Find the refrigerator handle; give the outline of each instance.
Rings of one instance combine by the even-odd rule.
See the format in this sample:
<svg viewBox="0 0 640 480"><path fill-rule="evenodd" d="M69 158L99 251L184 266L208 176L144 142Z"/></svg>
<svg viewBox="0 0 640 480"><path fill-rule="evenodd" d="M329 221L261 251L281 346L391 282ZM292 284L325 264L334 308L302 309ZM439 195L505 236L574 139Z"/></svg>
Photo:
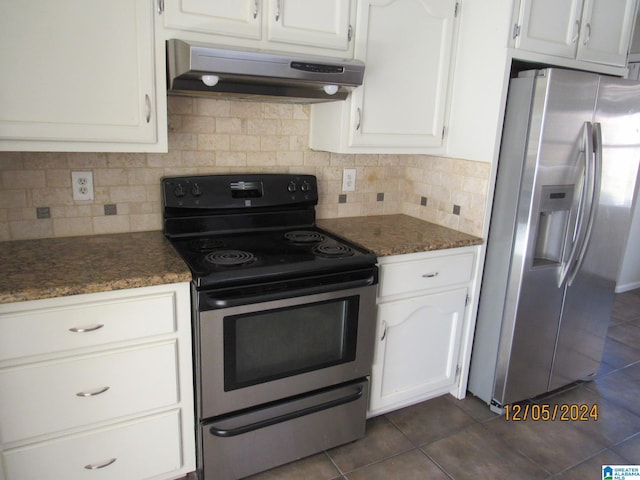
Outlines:
<svg viewBox="0 0 640 480"><path fill-rule="evenodd" d="M585 223L590 207L588 203L592 196L590 185L592 185L592 165L594 154L593 131L593 125L590 121L585 121L583 131L583 147L584 173L582 177L582 183L578 205L578 211L576 223L574 231L572 235L567 237L567 241L572 247L560 270L558 280L558 288L563 287L573 270L575 263L580 251L580 246L584 237L586 232Z"/></svg>
<svg viewBox="0 0 640 480"><path fill-rule="evenodd" d="M592 194L588 216L588 220L584 239L580 247L580 250L574 267L566 283L570 286L579 272L587 252L591 238L596 215L599 203L602 175L602 136L600 123L593 123L593 141L594 149L592 174Z"/></svg>

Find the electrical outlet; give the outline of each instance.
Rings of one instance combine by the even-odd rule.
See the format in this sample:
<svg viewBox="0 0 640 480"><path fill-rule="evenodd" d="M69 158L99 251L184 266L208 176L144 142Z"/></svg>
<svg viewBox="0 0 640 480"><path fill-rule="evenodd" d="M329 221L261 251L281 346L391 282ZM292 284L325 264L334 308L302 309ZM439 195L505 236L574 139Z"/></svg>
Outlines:
<svg viewBox="0 0 640 480"><path fill-rule="evenodd" d="M342 191L355 191L356 179L356 169L349 169L345 168L343 171L343 176Z"/></svg>
<svg viewBox="0 0 640 480"><path fill-rule="evenodd" d="M71 172L72 182L73 200L94 200L94 193L92 172Z"/></svg>

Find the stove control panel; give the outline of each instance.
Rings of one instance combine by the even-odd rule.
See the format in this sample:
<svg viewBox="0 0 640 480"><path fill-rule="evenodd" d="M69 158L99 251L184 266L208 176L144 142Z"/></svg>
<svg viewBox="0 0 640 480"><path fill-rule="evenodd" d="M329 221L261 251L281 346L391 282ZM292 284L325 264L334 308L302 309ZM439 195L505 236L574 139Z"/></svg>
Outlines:
<svg viewBox="0 0 640 480"><path fill-rule="evenodd" d="M261 207L296 206L316 205L318 201L317 182L316 177L312 175L270 174L246 174L226 175L210 175L162 178L163 208L187 208L223 210L230 209Z"/></svg>

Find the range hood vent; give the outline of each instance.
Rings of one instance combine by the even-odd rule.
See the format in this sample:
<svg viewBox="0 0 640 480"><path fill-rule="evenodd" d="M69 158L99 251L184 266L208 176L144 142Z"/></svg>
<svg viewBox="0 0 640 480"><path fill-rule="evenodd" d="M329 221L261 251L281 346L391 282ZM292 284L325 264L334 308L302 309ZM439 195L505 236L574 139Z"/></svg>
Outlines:
<svg viewBox="0 0 640 480"><path fill-rule="evenodd" d="M316 56L302 56L262 50L242 50L188 42L176 39L167 40L167 67L168 93L176 95L229 97L239 99L296 103L315 103L344 100L351 89L362 84L364 73L364 65L361 61L336 59Z"/></svg>

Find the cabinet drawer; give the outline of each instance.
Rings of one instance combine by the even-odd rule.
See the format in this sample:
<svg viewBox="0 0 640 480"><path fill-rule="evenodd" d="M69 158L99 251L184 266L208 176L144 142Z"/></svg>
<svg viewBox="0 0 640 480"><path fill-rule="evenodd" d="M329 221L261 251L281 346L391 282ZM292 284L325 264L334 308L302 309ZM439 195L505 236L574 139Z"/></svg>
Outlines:
<svg viewBox="0 0 640 480"><path fill-rule="evenodd" d="M0 314L0 361L33 355L58 352L70 349L89 347L173 332L176 330L176 304L175 291L159 292L161 293L112 296L97 296L92 295L62 298L46 301L27 302L18 310Z"/></svg>
<svg viewBox="0 0 640 480"><path fill-rule="evenodd" d="M380 277L379 296L381 297L442 287L471 281L474 259L474 253L448 255L397 263L382 264L380 270Z"/></svg>
<svg viewBox="0 0 640 480"><path fill-rule="evenodd" d="M50 480L73 479L99 479L138 480L155 476L176 470L182 466L180 419L180 412L176 410L167 413L146 418L112 427L10 450L2 453L6 480Z"/></svg>
<svg viewBox="0 0 640 480"><path fill-rule="evenodd" d="M68 428L81 427L91 424L174 404L179 399L176 357L177 349L174 341L148 346L144 348L134 348L101 355L76 357L62 361L38 363L23 367L9 368L0 371L0 443L7 443Z"/></svg>

